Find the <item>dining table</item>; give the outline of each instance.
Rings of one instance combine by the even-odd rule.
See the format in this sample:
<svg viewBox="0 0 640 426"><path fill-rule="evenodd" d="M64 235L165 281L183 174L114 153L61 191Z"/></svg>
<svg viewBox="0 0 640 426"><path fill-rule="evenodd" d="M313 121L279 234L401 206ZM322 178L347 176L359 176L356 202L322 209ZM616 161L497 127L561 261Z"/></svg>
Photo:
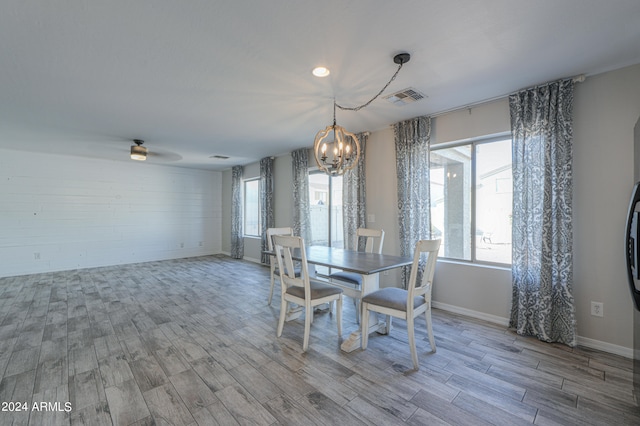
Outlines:
<svg viewBox="0 0 640 426"><path fill-rule="evenodd" d="M305 246L305 252L308 264L338 269L362 275L362 285L360 289L360 298L379 289L379 273L412 264L414 258L405 256L398 256L386 254L370 253L333 247L314 245ZM361 323L361 327L346 338L341 345L341 350L351 352L361 347L361 332L375 332L386 333L386 322L379 322L376 315L370 315L368 324ZM310 270L310 274L314 280L332 284L330 280L324 280ZM293 251L292 258L296 260L302 260L299 252Z"/></svg>

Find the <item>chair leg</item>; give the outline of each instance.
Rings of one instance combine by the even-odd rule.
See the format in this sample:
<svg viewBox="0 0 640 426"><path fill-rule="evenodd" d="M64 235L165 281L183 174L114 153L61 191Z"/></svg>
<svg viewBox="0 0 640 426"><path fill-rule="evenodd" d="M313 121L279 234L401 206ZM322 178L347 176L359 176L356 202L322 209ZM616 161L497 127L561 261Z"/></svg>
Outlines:
<svg viewBox="0 0 640 426"><path fill-rule="evenodd" d="M268 303L269 307L271 305L274 288L274 275L275 274L271 273L270 287L270 291L268 299Z"/></svg>
<svg viewBox="0 0 640 426"><path fill-rule="evenodd" d="M281 303L280 312L280 316L278 324L277 333L277 337L280 337L282 333L286 315L288 309L289 303L287 302L283 299Z"/></svg>
<svg viewBox="0 0 640 426"><path fill-rule="evenodd" d="M413 361L414 369L417 370L419 369L419 365L418 360L416 347L415 336L414 319L412 315L407 316L407 327L408 337L411 355Z"/></svg>
<svg viewBox="0 0 640 426"><path fill-rule="evenodd" d="M432 326L431 311L430 306L425 312L426 323L430 346L431 346L432 352L436 352L436 347L435 340L433 335Z"/></svg>
<svg viewBox="0 0 640 426"><path fill-rule="evenodd" d="M390 334L392 325L392 317L391 315L387 315L386 318L386 334Z"/></svg>
<svg viewBox="0 0 640 426"><path fill-rule="evenodd" d="M363 350L367 348L368 342L368 328L369 318L368 303L362 303L362 307L361 332L361 346Z"/></svg>
<svg viewBox="0 0 640 426"><path fill-rule="evenodd" d="M361 306L360 299L356 298L353 299L355 309L356 324L360 324L360 310Z"/></svg>
<svg viewBox="0 0 640 426"><path fill-rule="evenodd" d="M342 299L342 295L340 295L336 302L337 306L336 308L337 318L338 335L339 339L341 338L342 334L342 304L343 300ZM333 305L333 302L331 302L331 305Z"/></svg>
<svg viewBox="0 0 640 426"><path fill-rule="evenodd" d="M303 352L307 351L309 343L310 327L312 322L313 316L313 307L308 304L305 307L305 325L303 343Z"/></svg>

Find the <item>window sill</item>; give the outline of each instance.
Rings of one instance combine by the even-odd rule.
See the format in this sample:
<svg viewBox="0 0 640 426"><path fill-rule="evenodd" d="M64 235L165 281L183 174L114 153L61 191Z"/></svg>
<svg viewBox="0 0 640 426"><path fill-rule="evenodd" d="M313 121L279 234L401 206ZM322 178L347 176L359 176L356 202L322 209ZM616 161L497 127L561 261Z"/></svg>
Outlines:
<svg viewBox="0 0 640 426"><path fill-rule="evenodd" d="M501 265L485 263L476 263L468 261L464 261L452 259L439 258L436 263L441 263L452 264L471 267L496 270L511 271L511 265Z"/></svg>
<svg viewBox="0 0 640 426"><path fill-rule="evenodd" d="M248 239L250 239L261 240L261 236L244 235L243 238Z"/></svg>

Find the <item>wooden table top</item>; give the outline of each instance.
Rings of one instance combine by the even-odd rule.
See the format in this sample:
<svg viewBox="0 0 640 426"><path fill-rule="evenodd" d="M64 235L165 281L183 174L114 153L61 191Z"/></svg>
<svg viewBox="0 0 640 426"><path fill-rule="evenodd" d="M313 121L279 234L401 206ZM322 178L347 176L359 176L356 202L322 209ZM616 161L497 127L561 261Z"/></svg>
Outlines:
<svg viewBox="0 0 640 426"><path fill-rule="evenodd" d="M305 247L307 262L319 265L338 268L347 271L368 275L411 264L413 260L411 257L404 257L384 254L372 253L367 253L330 247L313 245ZM296 257L295 252L292 256ZM299 254L297 258L299 261Z"/></svg>

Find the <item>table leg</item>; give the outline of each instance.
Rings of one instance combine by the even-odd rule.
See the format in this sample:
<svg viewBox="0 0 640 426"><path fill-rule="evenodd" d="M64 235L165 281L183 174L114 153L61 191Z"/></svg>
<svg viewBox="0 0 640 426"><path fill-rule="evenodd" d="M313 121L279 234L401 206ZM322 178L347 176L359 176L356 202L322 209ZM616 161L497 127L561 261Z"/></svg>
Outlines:
<svg viewBox="0 0 640 426"><path fill-rule="evenodd" d="M369 321L366 325L361 322L361 329L353 332L349 336L341 345L341 350L347 352L351 352L361 347L361 330L365 330L367 333L376 332L383 332L386 328L386 324L378 322L377 314L373 311L369 317ZM363 275L363 280L361 292L361 297L376 290L379 288L379 278L378 274L372 274L368 275Z"/></svg>
<svg viewBox="0 0 640 426"><path fill-rule="evenodd" d="M291 321L297 319L301 316L304 309L302 306L301 306L295 305L297 306L290 306L286 314L285 321Z"/></svg>

